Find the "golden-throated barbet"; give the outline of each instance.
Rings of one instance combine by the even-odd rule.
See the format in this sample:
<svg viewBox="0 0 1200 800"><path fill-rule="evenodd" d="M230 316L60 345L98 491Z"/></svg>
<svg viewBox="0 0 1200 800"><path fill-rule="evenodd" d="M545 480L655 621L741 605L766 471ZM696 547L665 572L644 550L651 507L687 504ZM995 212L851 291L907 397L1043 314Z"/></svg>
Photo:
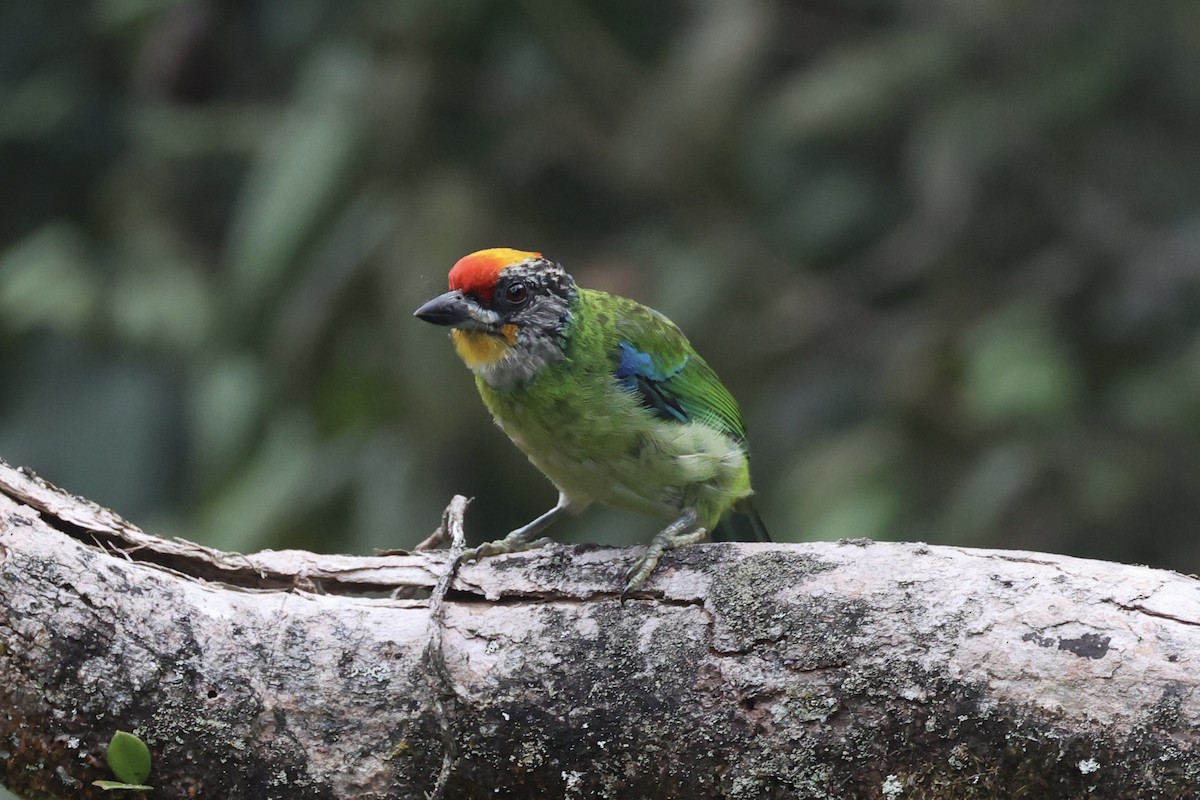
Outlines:
<svg viewBox="0 0 1200 800"><path fill-rule="evenodd" d="M493 247L462 257L449 272L449 291L417 308L416 318L449 328L455 350L474 375L479 393L498 426L559 491L555 507L504 537L464 552L465 561L535 548L551 543L540 535L556 520L596 503L653 515L668 522L626 574L624 593L641 588L665 551L708 539L715 528L719 538L770 541L752 504L747 437L736 401L677 326L661 313L630 299L578 286L563 267L535 252Z"/></svg>

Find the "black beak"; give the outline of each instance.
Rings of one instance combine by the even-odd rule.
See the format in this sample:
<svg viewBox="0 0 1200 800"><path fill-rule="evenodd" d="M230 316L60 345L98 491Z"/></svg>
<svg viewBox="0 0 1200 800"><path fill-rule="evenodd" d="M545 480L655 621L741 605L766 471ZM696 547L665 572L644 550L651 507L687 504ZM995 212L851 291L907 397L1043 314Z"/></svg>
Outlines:
<svg viewBox="0 0 1200 800"><path fill-rule="evenodd" d="M443 294L430 300L421 306L414 312L414 316L429 323L446 326L461 326L472 321L471 306L458 289Z"/></svg>

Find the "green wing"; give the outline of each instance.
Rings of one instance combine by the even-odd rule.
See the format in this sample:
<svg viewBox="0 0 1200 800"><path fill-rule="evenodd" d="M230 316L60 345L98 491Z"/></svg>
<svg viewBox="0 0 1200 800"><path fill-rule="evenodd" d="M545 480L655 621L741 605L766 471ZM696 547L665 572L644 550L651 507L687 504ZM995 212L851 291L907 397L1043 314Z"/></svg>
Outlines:
<svg viewBox="0 0 1200 800"><path fill-rule="evenodd" d="M662 419L684 422L695 421L725 432L744 444L746 437L738 406L710 366L696 353L678 327L664 316L644 306L628 301L629 306L622 309L616 327L618 340L613 353L613 373L622 386L638 395L641 403Z"/></svg>

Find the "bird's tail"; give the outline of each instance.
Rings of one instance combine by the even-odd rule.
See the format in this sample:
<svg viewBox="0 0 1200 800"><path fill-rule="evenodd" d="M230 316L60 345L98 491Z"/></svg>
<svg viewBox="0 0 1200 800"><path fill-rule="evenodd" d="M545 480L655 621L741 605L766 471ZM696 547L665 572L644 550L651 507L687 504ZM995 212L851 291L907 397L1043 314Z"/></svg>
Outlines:
<svg viewBox="0 0 1200 800"><path fill-rule="evenodd" d="M712 541L724 541L771 542L771 538L760 515L749 498L744 498L735 504L732 508L720 521L712 532Z"/></svg>

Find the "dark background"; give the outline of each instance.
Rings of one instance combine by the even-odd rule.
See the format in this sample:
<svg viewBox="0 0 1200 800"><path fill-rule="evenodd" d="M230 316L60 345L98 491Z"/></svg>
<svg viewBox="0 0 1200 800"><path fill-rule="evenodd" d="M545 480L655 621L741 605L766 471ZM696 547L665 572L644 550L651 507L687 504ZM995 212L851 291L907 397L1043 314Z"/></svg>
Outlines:
<svg viewBox="0 0 1200 800"><path fill-rule="evenodd" d="M291 546L355 553L412 545L432 529L452 492L476 496L468 526L473 540L496 537L551 506L555 493L491 423L443 332L411 319L412 309L444 288L446 271L460 255L488 245L542 250L585 284L641 299L679 322L740 401L750 432L761 511L783 541L860 536L1049 551L1200 570L1200 138L1200 2L1093 0L1022 2L679 0L349 0L104 0L79 5L7 0L0 11L0 454L153 530L239 550ZM654 521L595 509L554 531L562 541L645 542Z"/></svg>

